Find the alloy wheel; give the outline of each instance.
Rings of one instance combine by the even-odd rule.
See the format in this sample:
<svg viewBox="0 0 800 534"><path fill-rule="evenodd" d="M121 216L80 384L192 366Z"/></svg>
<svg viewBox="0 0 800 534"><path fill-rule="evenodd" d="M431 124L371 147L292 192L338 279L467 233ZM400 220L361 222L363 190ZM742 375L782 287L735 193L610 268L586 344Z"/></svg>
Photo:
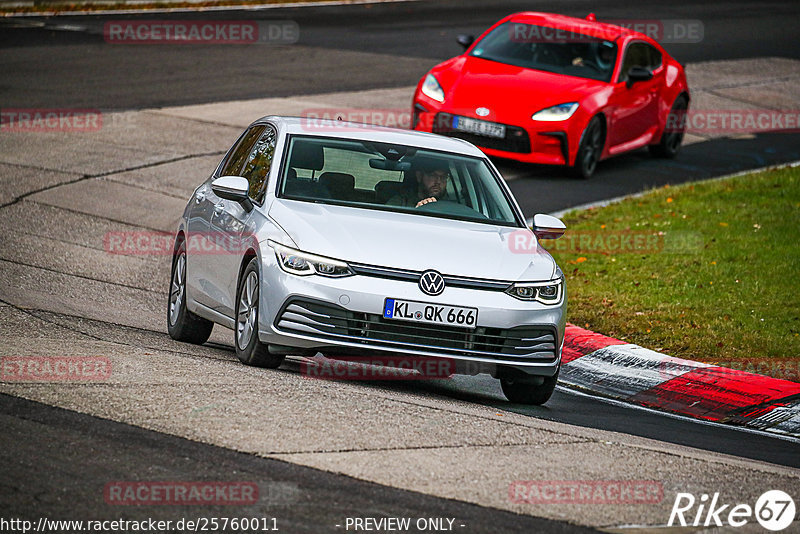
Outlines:
<svg viewBox="0 0 800 534"><path fill-rule="evenodd" d="M250 272L245 280L240 294L236 328L237 334L237 342L240 348L244 348L248 346L250 342L256 326L258 303L258 275L254 272Z"/></svg>

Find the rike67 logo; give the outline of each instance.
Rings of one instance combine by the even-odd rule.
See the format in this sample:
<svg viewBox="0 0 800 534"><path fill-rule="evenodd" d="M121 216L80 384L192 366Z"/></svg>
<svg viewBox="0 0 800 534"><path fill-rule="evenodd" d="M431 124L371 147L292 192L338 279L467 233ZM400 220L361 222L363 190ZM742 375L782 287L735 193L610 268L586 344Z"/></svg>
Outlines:
<svg viewBox="0 0 800 534"><path fill-rule="evenodd" d="M764 528L771 531L782 531L791 525L795 518L796 508L793 499L786 493L780 490L771 490L765 492L757 499L754 508L747 504L724 504L718 492L711 496L703 493L698 500L692 493L677 493L669 519L668 526L692 526L697 527L722 526L741 527L751 522L753 518Z"/></svg>

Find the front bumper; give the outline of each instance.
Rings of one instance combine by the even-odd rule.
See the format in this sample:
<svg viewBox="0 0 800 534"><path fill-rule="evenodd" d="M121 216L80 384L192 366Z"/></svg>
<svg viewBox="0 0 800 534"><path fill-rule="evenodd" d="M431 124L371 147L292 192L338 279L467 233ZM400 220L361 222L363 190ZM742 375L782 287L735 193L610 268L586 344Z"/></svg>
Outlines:
<svg viewBox="0 0 800 534"><path fill-rule="evenodd" d="M454 113L443 111L430 111L420 103L414 105L413 125L415 129L463 139L477 146L485 153L490 156L505 158L527 163L554 165L570 165L574 159L573 155L577 148L570 146L581 133L572 132L572 121L556 122L531 122L524 127L499 121L492 121L506 126L506 138L494 138L457 130L452 127L452 120L455 115L482 120L486 120L468 113Z"/></svg>
<svg viewBox="0 0 800 534"><path fill-rule="evenodd" d="M534 302L519 301L500 290L447 287L441 295L434 297L423 294L416 282L361 275L339 278L328 278L320 276L296 276L284 272L274 262L263 264L259 337L263 343L305 350L314 350L333 355L358 355L367 351L418 356L431 356L488 366L510 366L534 375L553 376L559 367L566 316L566 291L560 305L549 306ZM384 319L382 314L386 297L458 306L478 308L477 327L473 330L460 328Z"/></svg>

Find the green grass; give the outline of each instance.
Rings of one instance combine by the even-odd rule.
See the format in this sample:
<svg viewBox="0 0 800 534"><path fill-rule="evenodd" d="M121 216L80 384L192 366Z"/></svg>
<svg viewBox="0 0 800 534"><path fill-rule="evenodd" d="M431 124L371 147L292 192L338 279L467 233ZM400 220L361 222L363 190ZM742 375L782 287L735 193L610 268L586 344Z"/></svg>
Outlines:
<svg viewBox="0 0 800 534"><path fill-rule="evenodd" d="M574 324L675 356L747 369L752 364L768 360L776 365L775 370L756 366L755 371L797 381L800 352L800 168L784 168L703 183L660 188L640 197L597 209L568 213L564 220L568 227L564 240L543 242L565 271L569 297L568 320ZM621 253L598 247L620 232L647 232L658 244L649 250ZM589 231L591 249L579 236Z"/></svg>

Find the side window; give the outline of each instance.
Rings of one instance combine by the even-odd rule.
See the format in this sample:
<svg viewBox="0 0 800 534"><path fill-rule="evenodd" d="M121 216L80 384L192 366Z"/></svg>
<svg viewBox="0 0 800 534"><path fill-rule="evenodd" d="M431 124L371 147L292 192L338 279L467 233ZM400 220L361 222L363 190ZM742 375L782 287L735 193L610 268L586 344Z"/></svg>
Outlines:
<svg viewBox="0 0 800 534"><path fill-rule="evenodd" d="M266 182L274 158L277 136L276 130L272 126L268 126L256 143L245 163L243 171L241 175L249 181L249 196L259 203L263 202L266 191Z"/></svg>
<svg viewBox="0 0 800 534"><path fill-rule="evenodd" d="M621 82L627 81L627 74L631 67L637 66L652 69L651 62L651 48L659 57L660 64L660 54L646 43L636 42L629 45L626 49L618 81Z"/></svg>
<svg viewBox="0 0 800 534"><path fill-rule="evenodd" d="M220 176L240 176L247 156L249 155L254 144L263 131L266 126L255 126L245 133L236 146L229 154L227 159L221 170Z"/></svg>
<svg viewBox="0 0 800 534"><path fill-rule="evenodd" d="M650 55L649 68L654 71L660 67L662 63L662 56L660 52L655 48L647 44L647 46Z"/></svg>

